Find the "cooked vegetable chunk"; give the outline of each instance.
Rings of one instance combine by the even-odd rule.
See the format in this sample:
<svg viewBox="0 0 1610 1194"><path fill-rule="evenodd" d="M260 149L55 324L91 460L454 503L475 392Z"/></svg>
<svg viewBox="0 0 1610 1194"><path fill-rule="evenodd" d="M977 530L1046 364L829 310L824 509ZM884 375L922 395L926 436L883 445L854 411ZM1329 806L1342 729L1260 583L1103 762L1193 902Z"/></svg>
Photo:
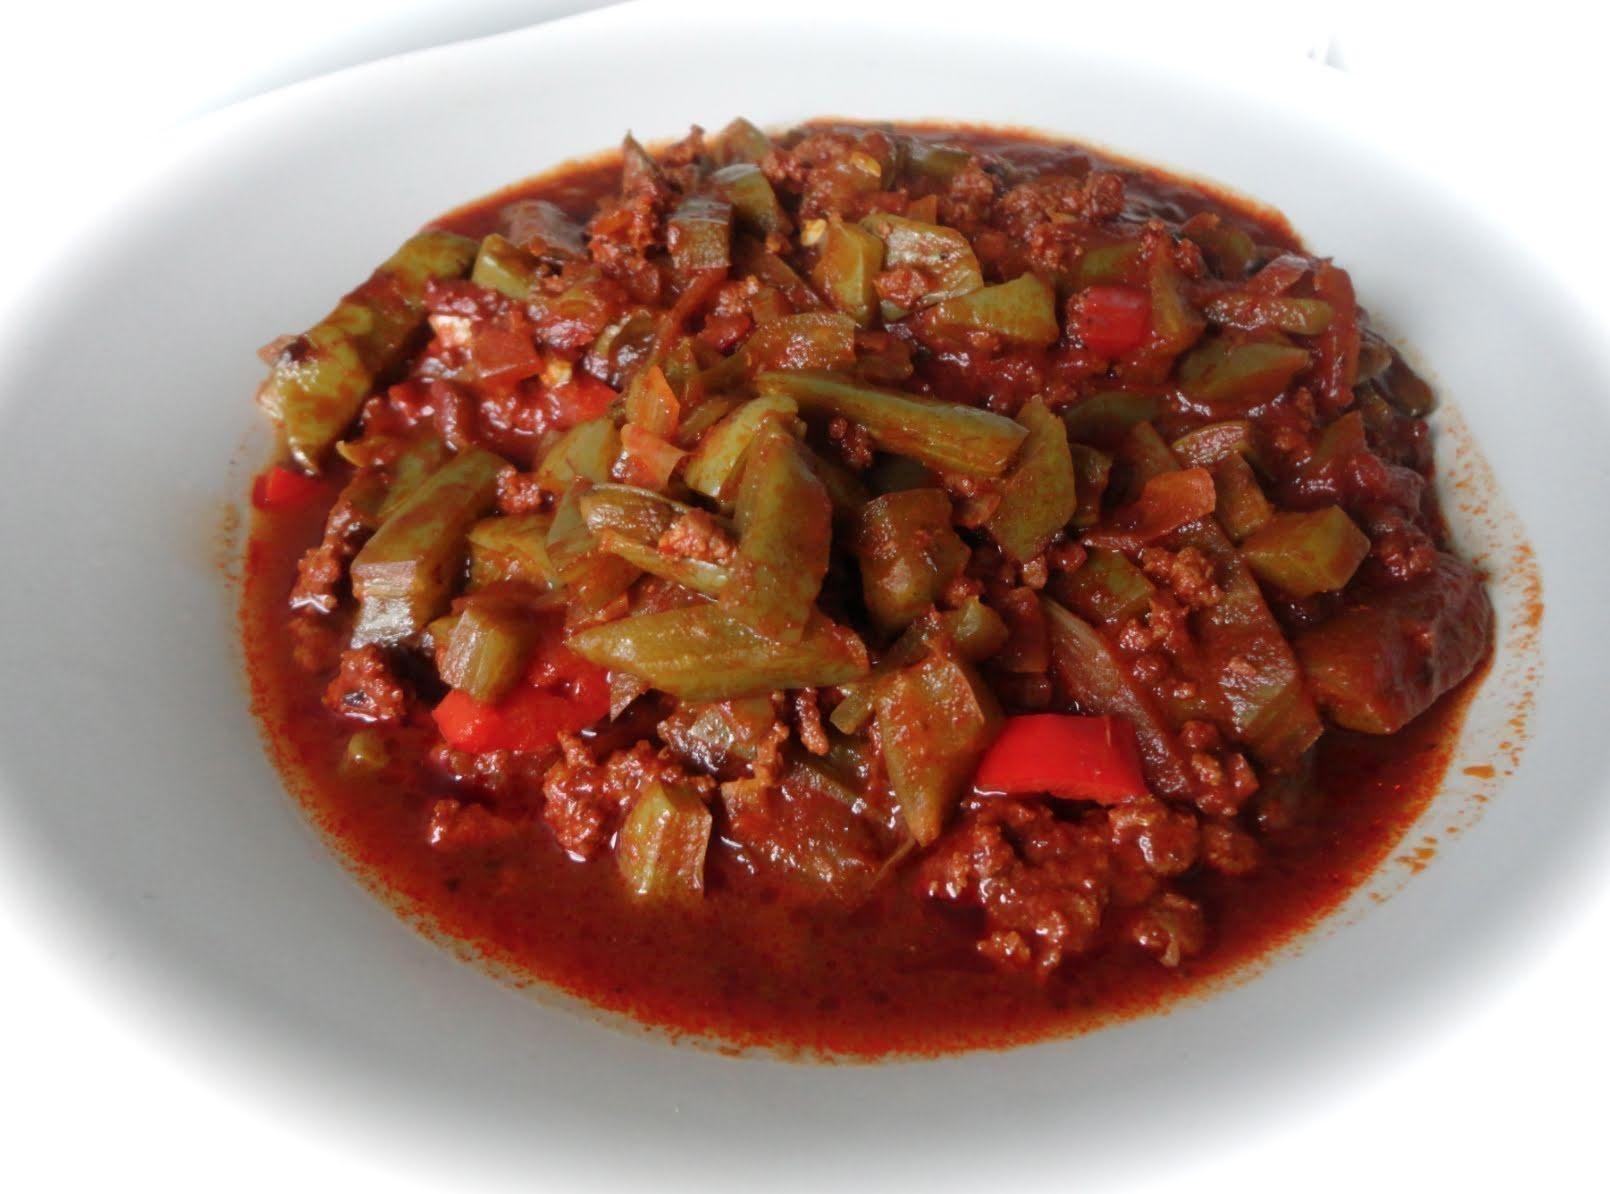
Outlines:
<svg viewBox="0 0 1610 1194"><path fill-rule="evenodd" d="M386 520L351 563L353 591L360 607L353 638L356 643L395 642L417 634L446 607L454 581L464 560L469 529L491 507L499 475L509 467L501 458L479 449L469 449L445 465L419 488Z"/></svg>
<svg viewBox="0 0 1610 1194"><path fill-rule="evenodd" d="M739 535L736 560L731 565L731 580L721 591L722 606L763 635L785 641L798 641L809 621L829 563L832 534L832 504L825 487L817 477L797 440L776 421L763 423L747 455L733 515Z"/></svg>
<svg viewBox="0 0 1610 1194"><path fill-rule="evenodd" d="M1015 466L1002 482L1000 503L985 526L1008 554L1021 562L1039 554L1072 519L1079 503L1073 460L1064 424L1036 398L1021 410L1017 419L1029 432Z"/></svg>
<svg viewBox="0 0 1610 1194"><path fill-rule="evenodd" d="M876 213L863 220L863 226L883 241L885 268L908 268L919 272L927 282L916 302L919 307L928 306L946 299L968 294L982 287L983 279L978 260L966 237L955 229L884 213ZM899 308L885 304L884 318L897 318L904 313Z"/></svg>
<svg viewBox="0 0 1610 1194"><path fill-rule="evenodd" d="M951 813L969 786L978 762L998 731L1001 717L995 697L970 666L944 656L933 656L891 676L880 687L876 701L877 724L893 788L911 835L924 846L937 839Z"/></svg>
<svg viewBox="0 0 1610 1194"><path fill-rule="evenodd" d="M328 451L357 415L379 375L396 361L424 320L423 292L429 279L461 276L469 269L478 249L476 242L446 232L423 232L409 239L368 281L348 295L326 318L281 351L259 393L259 402L279 422L288 453L308 472L319 472Z"/></svg>
<svg viewBox="0 0 1610 1194"><path fill-rule="evenodd" d="M1141 615L1147 608L1156 589L1147 576L1120 551L1091 547L1083 564L1062 580L1055 593L1076 612L1097 623L1116 624Z"/></svg>
<svg viewBox="0 0 1610 1194"><path fill-rule="evenodd" d="M1242 556L1259 578L1300 598L1342 589L1371 550L1369 539L1340 508L1333 505L1319 510L1276 514L1242 543Z"/></svg>
<svg viewBox="0 0 1610 1194"><path fill-rule="evenodd" d="M984 332L998 336L1009 343L1042 347L1055 342L1061 333L1056 314L1055 292L1049 283L1035 274L1024 274L1012 281L993 286L986 286L940 302L932 310L930 317L935 325L946 329Z"/></svg>
<svg viewBox="0 0 1610 1194"><path fill-rule="evenodd" d="M1003 795L1043 795L1115 805L1147 796L1133 729L1122 718L1040 714L1006 718L1001 732L980 763L974 785L980 792Z"/></svg>
<svg viewBox="0 0 1610 1194"><path fill-rule="evenodd" d="M886 633L900 630L934 604L965 565L970 551L952 528L952 505L943 490L926 488L899 491L875 499L864 506L853 546L860 568L863 596L874 624Z"/></svg>
<svg viewBox="0 0 1610 1194"><path fill-rule="evenodd" d="M471 598L457 616L440 657L439 670L444 681L478 701L496 703L514 687L524 672L527 654L535 638L536 627L529 611L510 603L476 600Z"/></svg>
<svg viewBox="0 0 1610 1194"><path fill-rule="evenodd" d="M726 269L731 264L731 242L733 218L733 204L709 197L691 196L684 200L668 221L668 242L674 272L685 277L701 271Z"/></svg>
<svg viewBox="0 0 1610 1194"><path fill-rule="evenodd" d="M1215 339L1196 349L1181 367L1181 376L1187 393L1199 400L1211 403L1231 403L1245 407L1273 398L1311 363L1310 353L1299 347L1274 343L1249 343L1233 346Z"/></svg>
<svg viewBox="0 0 1610 1194"><path fill-rule="evenodd" d="M740 476L738 466L762 425L773 419L791 420L799 408L793 399L783 395L764 395L737 408L709 431L690 455L683 472L683 481L694 491L719 500L731 500L735 495Z"/></svg>
<svg viewBox="0 0 1610 1194"><path fill-rule="evenodd" d="M626 669L659 690L687 700L709 701L768 693L776 689L833 685L864 675L869 667L865 647L853 632L814 614L797 642L786 643L763 637L716 605L702 604L634 617L584 630L570 637L569 646L577 654L601 667Z"/></svg>
<svg viewBox="0 0 1610 1194"><path fill-rule="evenodd" d="M610 481L613 465L620 453L620 434L615 422L606 416L580 424L563 433L544 456L536 474L537 484L548 493L563 494L578 477L598 484Z"/></svg>
<svg viewBox="0 0 1610 1194"><path fill-rule="evenodd" d="M762 373L755 382L762 395L791 398L804 411L839 415L863 427L879 447L941 469L977 476L992 477L1001 475L1008 468L1029 432L1015 421L975 408L933 401L812 371L793 373Z"/></svg>
<svg viewBox="0 0 1610 1194"><path fill-rule="evenodd" d="M1218 520L1232 540L1239 543L1266 526L1274 515L1273 507L1265 495L1250 465L1242 457L1233 455L1214 463L1211 470L1217 494L1216 513Z"/></svg>
<svg viewBox="0 0 1610 1194"><path fill-rule="evenodd" d="M1493 613L1479 576L1468 564L1441 553L1432 572L1420 580L1383 592L1298 636L1295 645L1310 685L1329 718L1345 728L1373 734L1392 734L1425 711L1435 700L1468 676L1487 654L1491 642Z"/></svg>
<svg viewBox="0 0 1610 1194"><path fill-rule="evenodd" d="M834 307L864 327L871 323L877 311L877 298L874 286L875 277L884 264L884 243L877 236L863 228L835 218L830 220L820 246L817 261L811 272L812 279Z"/></svg>
<svg viewBox="0 0 1610 1194"><path fill-rule="evenodd" d="M771 185L762 171L753 163L735 163L719 170L710 177L712 185L730 204L739 219L760 233L782 234L791 227L791 222L783 210Z"/></svg>
<svg viewBox="0 0 1610 1194"><path fill-rule="evenodd" d="M530 296L538 267L537 259L505 238L495 233L484 238L474 262L470 277L472 282L497 291L513 299L524 301Z"/></svg>
<svg viewBox="0 0 1610 1194"><path fill-rule="evenodd" d="M583 478L572 485L555 509L546 545L550 562L565 589L568 601L567 612L572 625L584 624L605 615L622 599L640 571L620 556L604 551L586 521L582 503L593 487Z"/></svg>
<svg viewBox="0 0 1610 1194"><path fill-rule="evenodd" d="M1203 520L1180 532L1181 541L1200 550L1213 565L1223 597L1201 614L1198 632L1202 644L1201 665L1205 679L1217 687L1229 711L1231 729L1261 763L1277 772L1292 767L1323 731L1290 645L1274 618L1251 573L1223 531L1212 520Z"/></svg>
<svg viewBox="0 0 1610 1194"><path fill-rule="evenodd" d="M713 823L712 813L694 791L651 781L633 802L619 832L616 848L616 862L629 890L636 896L660 899L700 897L704 888L703 871Z"/></svg>
<svg viewBox="0 0 1610 1194"><path fill-rule="evenodd" d="M548 555L547 539L553 519L543 513L490 518L476 523L467 536L470 556L469 587L473 590L502 581L517 581L544 590L559 584L559 577Z"/></svg>

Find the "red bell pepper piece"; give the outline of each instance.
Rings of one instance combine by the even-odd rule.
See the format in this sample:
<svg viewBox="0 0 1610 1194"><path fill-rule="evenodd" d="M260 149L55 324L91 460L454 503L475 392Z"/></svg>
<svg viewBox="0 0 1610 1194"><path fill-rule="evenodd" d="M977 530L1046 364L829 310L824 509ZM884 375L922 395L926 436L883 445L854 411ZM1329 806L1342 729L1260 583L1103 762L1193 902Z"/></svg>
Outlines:
<svg viewBox="0 0 1610 1194"><path fill-rule="evenodd" d="M297 471L276 465L254 479L252 490L252 504L259 510L286 509L301 505L318 495L323 490L320 482Z"/></svg>
<svg viewBox="0 0 1610 1194"><path fill-rule="evenodd" d="M1072 321L1084 346L1092 351L1107 357L1117 357L1136 349L1145 341L1150 327L1151 300L1145 290L1133 287L1113 285L1097 285L1086 288L1075 297L1072 306Z"/></svg>
<svg viewBox="0 0 1610 1194"><path fill-rule="evenodd" d="M536 647L523 683L495 704L481 703L458 689L451 692L433 709L433 717L444 739L453 749L473 753L501 750L536 752L552 747L560 733L572 733L592 725L606 716L611 708L608 672L576 656L563 645L563 628L555 621Z"/></svg>
<svg viewBox="0 0 1610 1194"><path fill-rule="evenodd" d="M1121 803L1147 795L1133 728L1126 719L1115 716L1083 716L1064 714L1034 714L1009 717L980 763L974 778L974 789L981 795L1044 795L1109 804Z"/></svg>

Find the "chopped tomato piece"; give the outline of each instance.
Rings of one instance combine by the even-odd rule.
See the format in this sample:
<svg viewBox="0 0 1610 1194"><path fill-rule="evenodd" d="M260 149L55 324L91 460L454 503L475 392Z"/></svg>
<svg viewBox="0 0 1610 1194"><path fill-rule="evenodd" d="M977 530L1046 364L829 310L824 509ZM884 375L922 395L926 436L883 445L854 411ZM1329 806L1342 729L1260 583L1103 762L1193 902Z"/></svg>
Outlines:
<svg viewBox="0 0 1610 1194"><path fill-rule="evenodd" d="M477 370L480 380L512 383L541 373L543 360L530 335L494 326L478 328L471 337L469 352Z"/></svg>
<svg viewBox="0 0 1610 1194"><path fill-rule="evenodd" d="M557 417L557 425L563 430L605 415L617 397L616 391L590 375L576 371L569 380L551 390L551 398Z"/></svg>
<svg viewBox="0 0 1610 1194"><path fill-rule="evenodd" d="M252 504L260 510L285 509L300 505L318 495L322 489L320 482L297 471L276 465L255 479L252 490Z"/></svg>
<svg viewBox="0 0 1610 1194"><path fill-rule="evenodd" d="M607 715L610 707L608 672L579 658L562 644L562 629L555 623L535 650L523 684L495 704L480 702L460 691L452 691L436 707L432 714L444 739L454 749L474 753L501 750L536 752L552 747L559 733L572 733L592 725Z"/></svg>
<svg viewBox="0 0 1610 1194"><path fill-rule="evenodd" d="M1150 327L1151 301L1146 291L1133 287L1110 285L1096 285L1084 289L1073 299L1071 315L1073 324L1085 348L1109 357L1120 356L1137 348L1145 341Z"/></svg>
<svg viewBox="0 0 1610 1194"><path fill-rule="evenodd" d="M980 763L974 779L974 790L985 795L1020 795L1041 794L1113 805L1147 795L1135 735L1129 721L1117 716L1082 716L1063 714L1030 714L1010 717Z"/></svg>

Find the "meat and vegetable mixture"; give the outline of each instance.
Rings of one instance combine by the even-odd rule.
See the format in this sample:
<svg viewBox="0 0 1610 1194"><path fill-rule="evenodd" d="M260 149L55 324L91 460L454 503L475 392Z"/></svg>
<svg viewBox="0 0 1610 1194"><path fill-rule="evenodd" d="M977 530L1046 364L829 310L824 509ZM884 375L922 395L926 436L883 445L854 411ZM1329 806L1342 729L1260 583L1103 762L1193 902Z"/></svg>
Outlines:
<svg viewBox="0 0 1610 1194"><path fill-rule="evenodd" d="M1344 269L1304 251L1279 217L1077 147L976 130L813 125L773 137L742 120L651 154L637 144L448 216L411 239L309 332L274 343L259 400L280 430L283 458L257 480L245 623L257 699L277 752L325 827L410 908L504 963L655 1023L726 1037L874 1054L1029 1039L1169 995L1332 905L1392 843L1438 775L1461 684L1487 656L1493 620L1480 576L1448 548L1430 481L1429 389L1369 327Z"/></svg>

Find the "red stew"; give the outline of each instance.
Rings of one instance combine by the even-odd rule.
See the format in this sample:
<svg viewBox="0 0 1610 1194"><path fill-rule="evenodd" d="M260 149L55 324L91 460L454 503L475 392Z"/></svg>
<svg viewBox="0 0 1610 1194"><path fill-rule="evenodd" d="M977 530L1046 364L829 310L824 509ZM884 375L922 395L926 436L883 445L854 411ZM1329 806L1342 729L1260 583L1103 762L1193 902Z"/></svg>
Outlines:
<svg viewBox="0 0 1610 1194"><path fill-rule="evenodd" d="M1431 483L1428 388L1370 328L1342 268L1307 253L1278 216L1081 148L991 131L822 125L772 136L740 120L719 133L571 167L453 213L410 240L317 327L274 344L259 400L281 429L282 457L256 483L243 621L257 707L278 762L323 829L402 906L498 963L653 1024L730 1041L867 1056L1019 1043L1152 1008L1261 953L1336 905L1385 856L1437 786L1468 685L1490 649L1493 616L1479 575L1449 550Z"/></svg>

